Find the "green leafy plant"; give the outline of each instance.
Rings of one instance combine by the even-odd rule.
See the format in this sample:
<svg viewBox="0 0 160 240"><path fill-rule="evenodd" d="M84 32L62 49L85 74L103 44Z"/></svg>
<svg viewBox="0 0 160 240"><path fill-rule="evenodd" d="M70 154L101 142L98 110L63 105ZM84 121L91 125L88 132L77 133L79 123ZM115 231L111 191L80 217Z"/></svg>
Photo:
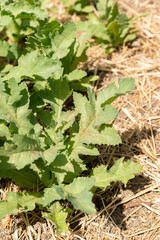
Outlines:
<svg viewBox="0 0 160 240"><path fill-rule="evenodd" d="M134 88L134 79L119 79L118 88L114 82L97 94L93 92L90 82L96 79L92 76L87 78L85 72L77 69L78 62L84 60L86 46L83 41L76 41L76 31L75 26L72 22L68 22L61 26L58 22L45 20L41 26L41 32L39 26L39 19L38 25L33 34L28 37L25 43L26 47L21 50L16 44L1 40L0 45L1 58L17 62L9 68L5 69L9 61L4 62L4 68L1 68L0 95L0 178L9 178L18 185L26 189L21 192L8 192L6 200L0 202L0 219L9 214L16 214L20 211L33 211L37 205L41 211L42 216L54 222L56 226L58 234L68 229L66 218L71 209L65 207L68 200L73 208L89 214L96 213L95 204L91 201L97 188L104 190L114 181L120 181L125 184L141 170L141 166L132 160L126 161L122 158L116 161L114 165L108 170L104 164L91 169L87 167L88 156L99 156L97 145L105 144L114 146L121 143L121 138L113 127L112 122L118 114L117 110L112 106L112 102L118 97L127 93ZM12 11L8 12L3 10L1 25L4 21L4 16L11 23L15 21ZM9 4L6 0L5 7L15 9L16 4ZM24 15L17 10L14 16ZM39 12L38 8L34 8L35 14ZM80 91L87 89L86 95Z"/></svg>
<svg viewBox="0 0 160 240"><path fill-rule="evenodd" d="M96 3L92 2L92 6L89 1L78 0L74 4L70 5L72 1L67 1L69 7L69 11L75 11L78 13L89 13L87 21L81 21L77 22L78 30L85 32L88 37L88 41L91 37L95 37L95 42L102 44L103 47L106 48L106 52L112 52L116 48L125 42L127 42L136 39L136 29L132 26L136 18L128 18L126 14L120 13L117 2L113 0L100 0ZM89 11L85 11L85 9L89 9Z"/></svg>
<svg viewBox="0 0 160 240"><path fill-rule="evenodd" d="M60 78L58 63L52 61L52 67L49 59L37 58L45 64L38 65L37 69L29 67L26 73L26 66L21 64L22 58L26 64L31 57L36 60L36 51L21 57L18 66L13 68L2 80L0 84L0 114L1 118L0 129L1 144L0 151L0 176L4 178L9 177L17 184L32 190L34 192L10 193L7 194L7 201L0 201L0 219L9 214L16 214L21 207L25 211L33 210L37 204L44 211L43 216L55 222L58 233L68 229L64 222L68 212L60 205L59 200L68 200L72 203L74 208L85 212L89 214L95 213L95 207L91 200L93 195L92 188L97 188L105 189L112 181L122 181L125 185L129 179L133 178L135 173L139 172L142 168L131 160L123 163L123 159L118 160L112 168L108 171L104 165L92 169L92 173L87 177L80 177L80 174L87 169L85 162L81 156L87 155L96 156L100 154L94 144L118 145L121 141L119 135L109 122L117 117L117 110L110 105L117 97L126 93L132 89L134 83L133 79L127 79L119 80L119 87L117 88L114 83L108 86L96 96L90 87L88 90L88 98L79 93L73 92L74 109L66 111L62 110L66 100L73 93L69 89L68 80ZM34 84L39 80L46 85L45 89L36 87L34 93L29 92L26 85L22 80L28 76ZM46 69L47 64L49 69L45 75L43 70ZM16 74L21 72L23 65L23 75ZM42 191L35 192L41 187ZM36 103L35 100L35 92L36 94Z"/></svg>

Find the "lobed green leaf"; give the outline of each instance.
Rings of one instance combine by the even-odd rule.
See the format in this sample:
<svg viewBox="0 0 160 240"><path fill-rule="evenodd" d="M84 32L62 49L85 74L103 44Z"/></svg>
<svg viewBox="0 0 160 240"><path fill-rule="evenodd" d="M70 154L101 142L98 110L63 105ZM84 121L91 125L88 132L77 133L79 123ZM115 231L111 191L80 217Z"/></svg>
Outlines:
<svg viewBox="0 0 160 240"><path fill-rule="evenodd" d="M41 203L41 201L43 194L40 192L28 192L24 193L16 192L10 192L8 193L7 194L7 200L3 201L0 201L0 209L1 207L0 215L0 219L4 217L8 214L16 214L19 210L21 207L23 210L24 211L30 211L34 209L35 208L35 204Z"/></svg>
<svg viewBox="0 0 160 240"><path fill-rule="evenodd" d="M52 76L53 76L56 78L60 78L62 71L60 64L57 60L53 61L53 60L42 55L40 56L38 56L37 51L33 51L33 52L26 54L25 56L23 55L19 58L18 62L18 66L14 67L3 79L3 81L8 80L12 78L15 78L16 82L18 83L23 79L27 78L35 80L33 79L38 78L47 79Z"/></svg>
<svg viewBox="0 0 160 240"><path fill-rule="evenodd" d="M49 220L50 220L55 223L57 232L58 236L59 235L63 232L67 232L68 230L67 223L66 225L66 220L68 213L64 211L63 207L61 206L59 202L55 202L50 208L50 212L49 213L45 212L44 211L42 215Z"/></svg>
<svg viewBox="0 0 160 240"><path fill-rule="evenodd" d="M110 185L110 183L116 181L120 181L124 183L126 185L129 180L133 178L134 178L135 174L140 172L142 169L142 167L137 163L136 163L132 160L131 159L125 162L123 162L124 158L120 158L122 159L117 160L113 166L107 171L105 166L103 165L100 166L94 169L93 170L93 176L95 179L95 186L99 188L105 189L106 187Z"/></svg>

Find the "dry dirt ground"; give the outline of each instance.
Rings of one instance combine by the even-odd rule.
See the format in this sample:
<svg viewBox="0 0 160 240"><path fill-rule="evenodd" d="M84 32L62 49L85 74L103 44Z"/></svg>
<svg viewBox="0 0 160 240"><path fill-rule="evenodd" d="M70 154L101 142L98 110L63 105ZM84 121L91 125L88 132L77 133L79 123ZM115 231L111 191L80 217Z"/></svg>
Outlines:
<svg viewBox="0 0 160 240"><path fill-rule="evenodd" d="M119 184L114 184L104 192L97 193L93 200L96 205L98 214L91 216L83 214L78 212L73 216L68 219L69 228L69 232L60 237L56 235L54 226L50 221L45 222L37 213L26 214L22 214L20 219L18 216L12 218L9 216L1 222L0 235L0 240L14 239L41 240L53 239L74 240L108 240L112 239L127 240L156 240L160 239L160 0L119 0L118 2L121 9L129 16L137 16L143 13L149 13L146 17L137 20L135 26L139 30L136 40L126 46L125 45L115 52L110 55L103 54L103 50L98 46L92 47L88 52L89 59L83 67L86 70L100 76L99 81L94 85L95 91L99 91L113 81L117 81L119 77L123 78L131 77L135 78L136 86L133 92L125 96L118 99L115 104L119 111L119 115L114 123L114 127L118 130L122 138L123 143L117 147L100 147L101 154L98 161L108 165L113 161L123 156L127 159L132 158L139 162L143 167L142 172L129 182L126 188ZM11 190L17 187L9 183L7 187Z"/></svg>

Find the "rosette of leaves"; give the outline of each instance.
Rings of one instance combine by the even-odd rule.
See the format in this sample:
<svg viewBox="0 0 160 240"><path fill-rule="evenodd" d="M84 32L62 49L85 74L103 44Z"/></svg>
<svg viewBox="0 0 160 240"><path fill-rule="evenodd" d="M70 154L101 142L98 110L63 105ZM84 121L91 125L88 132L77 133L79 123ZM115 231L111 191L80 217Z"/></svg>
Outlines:
<svg viewBox="0 0 160 240"><path fill-rule="evenodd" d="M9 178L18 185L25 188L25 192L9 192L5 201L0 201L0 219L9 214L15 214L21 211L32 211L37 205L42 211L42 215L56 224L58 234L67 230L66 218L69 210L63 207L63 200L71 202L74 208L90 214L95 213L95 207L92 201L93 194L96 188L105 189L112 181L121 181L125 184L141 170L140 165L131 160L125 162L121 159L117 160L114 166L108 171L104 165L94 168L88 176L84 174L87 169L86 162L82 156L98 156L99 152L96 146L101 144L114 145L121 143L120 137L111 123L117 116L117 110L110 105L119 96L125 94L134 88L134 79L127 79L119 80L119 88L113 83L107 87L96 96L89 84L90 79L86 78L86 72L77 69L77 65L84 57L85 41L76 42L76 30L73 23L69 22L62 26L57 22L47 22L46 17L38 15L42 12L35 8L22 7L23 12L17 7L20 2L10 3L4 0L1 4L1 24L7 30L10 23L19 21L20 16L35 18L41 28L36 27L34 34L27 39L27 49L22 53L16 44L1 40L0 45L0 53L3 58L16 61L16 65L1 71L0 92L0 178ZM73 91L73 87L78 90L88 87L87 96ZM72 96L73 100L72 109L67 105L67 101ZM84 177L80 177L83 172Z"/></svg>
<svg viewBox="0 0 160 240"><path fill-rule="evenodd" d="M69 81L76 78L80 78L82 72L77 70L64 77L62 64L57 58L53 59L42 53L40 55L37 49L19 57L17 66L13 67L1 80L0 85L0 178L10 178L18 185L26 188L25 192L9 192L5 201L0 201L0 219L9 214L15 214L21 211L32 211L37 205L41 210L43 216L56 224L58 234L67 230L66 218L69 210L63 207L63 201L67 200L72 203L73 208L77 209L89 214L97 213L92 198L96 188L105 189L112 181L122 181L125 185L128 180L133 178L141 169L140 165L131 160L125 162L121 159L117 160L114 166L108 171L105 165L101 165L91 170L87 171L86 160L87 156L98 156L99 152L96 146L101 144L116 145L121 143L121 139L117 132L113 127L111 123L116 117L118 113L116 109L112 106L112 102L119 96L125 94L133 89L134 85L134 79L119 79L119 84L118 88L114 83L103 89L97 96L89 86L86 96L69 89ZM72 95L73 97L73 105L71 109L67 109L66 101ZM33 86L30 90L25 80L29 81ZM87 176L82 172L92 172Z"/></svg>
<svg viewBox="0 0 160 240"><path fill-rule="evenodd" d="M117 2L115 3L114 4L114 0L99 0L95 5L96 13L90 13L88 17L88 21L78 22L77 23L78 29L83 32L87 32L85 33L91 32L90 34L95 38L95 42L100 43L105 48L107 53L111 52L116 48L125 42L131 41L135 39L136 38L136 34L135 33L137 32L133 26L134 20L136 19L132 18L128 18L126 14L120 12L118 6Z"/></svg>

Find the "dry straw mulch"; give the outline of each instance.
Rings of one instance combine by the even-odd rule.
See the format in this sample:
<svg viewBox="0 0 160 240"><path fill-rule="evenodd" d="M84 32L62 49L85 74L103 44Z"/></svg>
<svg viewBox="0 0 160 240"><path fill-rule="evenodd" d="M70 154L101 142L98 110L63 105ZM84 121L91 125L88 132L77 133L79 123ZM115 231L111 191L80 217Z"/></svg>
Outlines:
<svg viewBox="0 0 160 240"><path fill-rule="evenodd" d="M101 147L99 161L109 165L118 158L123 156L127 159L132 158L139 162L143 167L143 171L132 180L128 184L126 188L119 184L113 184L105 193L99 192L94 199L98 212L95 216L90 216L79 213L69 219L70 225L70 231L59 238L55 233L54 225L51 222L42 220L38 213L26 214L21 214L21 223L17 217L11 218L5 218L1 225L9 229L0 228L0 239L15 239L44 240L48 239L83 240L108 240L112 239L127 240L131 239L139 240L160 239L160 0L119 0L118 2L121 9L129 16L137 16L145 12L149 15L137 20L135 26L139 31L137 34L137 39L131 43L122 47L117 51L109 55L105 55L99 46L95 46L88 50L88 55L89 59L83 68L100 76L99 81L94 85L95 91L99 91L111 82L116 81L119 77L124 78L131 77L135 78L136 84L135 90L126 96L121 97L114 103L120 112L118 117L114 123L114 127L118 130L122 138L123 143L117 147ZM13 190L14 186L8 185Z"/></svg>

